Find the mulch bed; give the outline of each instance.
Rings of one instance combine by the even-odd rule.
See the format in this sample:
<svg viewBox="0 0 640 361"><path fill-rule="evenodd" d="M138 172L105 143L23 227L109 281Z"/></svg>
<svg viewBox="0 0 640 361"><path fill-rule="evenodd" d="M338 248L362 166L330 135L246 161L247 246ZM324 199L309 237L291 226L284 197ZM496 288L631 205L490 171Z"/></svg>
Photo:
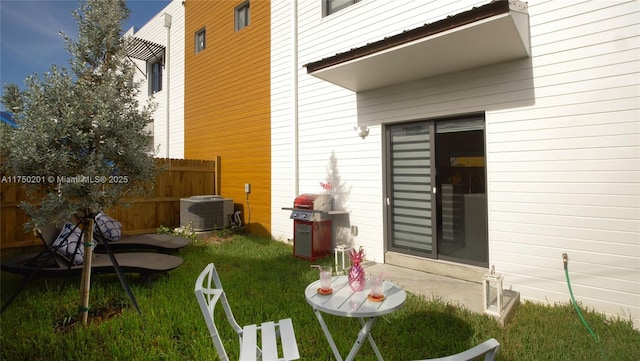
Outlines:
<svg viewBox="0 0 640 361"><path fill-rule="evenodd" d="M111 299L113 300L108 301L106 305L89 310L87 324L98 322L103 322L118 316L121 315L124 309L129 308L129 305L123 300ZM70 332L78 325L82 325L80 314L76 314L65 318L55 323L54 328L57 332L66 333Z"/></svg>

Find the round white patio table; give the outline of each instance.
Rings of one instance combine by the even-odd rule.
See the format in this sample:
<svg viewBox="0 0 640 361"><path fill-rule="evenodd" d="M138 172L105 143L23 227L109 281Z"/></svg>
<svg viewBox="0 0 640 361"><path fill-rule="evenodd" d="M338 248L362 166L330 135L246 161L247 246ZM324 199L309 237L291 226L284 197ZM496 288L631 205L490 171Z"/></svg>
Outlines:
<svg viewBox="0 0 640 361"><path fill-rule="evenodd" d="M348 286L348 276L334 276L331 283L333 293L326 295L319 292L320 284L319 280L312 283L305 288L305 298L313 309L323 331L337 360L342 361L342 357L322 316L323 312L332 315L346 317L358 318L362 326L357 338L348 355L344 360L349 361L353 360L360 348L365 337L368 339L378 359L382 361L382 356L371 334L371 330L378 317L395 311L402 307L406 300L406 291L393 283L385 280L383 284L384 299L380 301L375 301L369 298L370 290L370 284L367 280L363 291L355 292Z"/></svg>

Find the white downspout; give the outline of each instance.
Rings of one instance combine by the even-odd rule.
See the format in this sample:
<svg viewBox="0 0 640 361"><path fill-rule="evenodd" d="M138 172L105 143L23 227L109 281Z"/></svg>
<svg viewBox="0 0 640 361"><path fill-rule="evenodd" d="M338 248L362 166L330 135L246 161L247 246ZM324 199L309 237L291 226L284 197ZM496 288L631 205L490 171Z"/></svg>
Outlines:
<svg viewBox="0 0 640 361"><path fill-rule="evenodd" d="M172 19L171 15L167 13L164 13L164 25L167 30L167 43L164 62L165 63L166 83L166 106L165 104L166 110L166 158L170 158L170 88L170 61L169 57L170 51L170 31Z"/></svg>
<svg viewBox="0 0 640 361"><path fill-rule="evenodd" d="M293 0L292 18L292 40L293 38L292 51L293 64L292 71L293 75L292 80L293 92L292 96L293 122L293 152L294 172L293 176L294 182L294 193L293 197L297 197L299 194L299 156L298 127L298 78L298 0Z"/></svg>

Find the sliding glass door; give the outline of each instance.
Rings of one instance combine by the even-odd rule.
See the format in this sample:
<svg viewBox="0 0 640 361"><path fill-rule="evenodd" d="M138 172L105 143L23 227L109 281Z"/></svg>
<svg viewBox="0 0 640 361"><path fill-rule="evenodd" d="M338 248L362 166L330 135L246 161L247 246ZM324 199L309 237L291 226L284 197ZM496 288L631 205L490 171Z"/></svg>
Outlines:
<svg viewBox="0 0 640 361"><path fill-rule="evenodd" d="M424 121L386 126L386 150L387 180L386 189L388 250L488 267L487 203L485 175L484 116L476 116L442 120Z"/></svg>

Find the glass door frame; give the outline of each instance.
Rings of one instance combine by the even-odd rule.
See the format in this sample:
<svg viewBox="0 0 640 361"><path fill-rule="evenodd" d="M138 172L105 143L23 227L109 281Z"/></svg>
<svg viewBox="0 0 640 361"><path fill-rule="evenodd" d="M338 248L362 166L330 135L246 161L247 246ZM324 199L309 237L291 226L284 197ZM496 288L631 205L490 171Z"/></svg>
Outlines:
<svg viewBox="0 0 640 361"><path fill-rule="evenodd" d="M428 126L430 147L429 148L430 157L433 163L435 160L435 147L432 146L435 140L435 120L417 120L405 122L384 125L383 154L384 182L383 186L384 208L383 220L385 227L385 251L393 251L405 254L418 256L425 258L437 259L438 251L438 242L437 211L434 189L436 182L435 165L432 163L430 180L432 203L430 215L432 227L431 252L429 253L412 249L392 246L393 230L393 218L391 213L393 200L392 193L393 176L391 171L392 159L391 150L392 152L390 132L393 128L407 126L423 125Z"/></svg>
<svg viewBox="0 0 640 361"><path fill-rule="evenodd" d="M443 231L438 223L442 205L437 199L441 196L441 189L438 177L438 170L436 162L437 136L437 126L438 122L473 119L482 120L484 156L486 160L486 126L484 114L472 114L432 119L408 121L383 125L383 133L384 137L382 141L383 159L382 163L384 176L383 193L384 210L383 214L384 234L384 251L391 251L431 259L439 259L457 263L484 267L488 265L488 257L486 262L454 257L441 254L438 250L440 235ZM391 130L401 126L409 127L417 125L428 125L429 131L429 151L432 162L430 175L432 203L430 212L432 228L431 233L431 240L432 248L430 253L411 249L393 246L393 238L394 228L392 210L393 195L392 152L392 145ZM487 169L486 163L484 168L485 192L488 196ZM488 232L488 213L485 213L486 235L487 248L489 243ZM488 210L488 200L485 196L484 210Z"/></svg>

